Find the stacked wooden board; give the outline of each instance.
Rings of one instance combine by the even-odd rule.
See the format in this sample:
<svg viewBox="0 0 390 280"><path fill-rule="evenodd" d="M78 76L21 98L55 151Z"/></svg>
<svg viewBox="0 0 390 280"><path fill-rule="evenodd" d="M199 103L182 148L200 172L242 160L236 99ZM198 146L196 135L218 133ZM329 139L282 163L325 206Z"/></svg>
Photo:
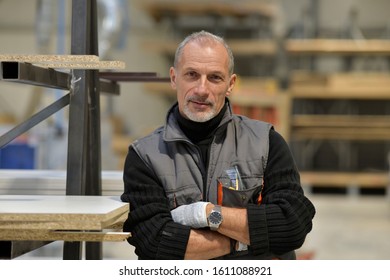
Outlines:
<svg viewBox="0 0 390 280"><path fill-rule="evenodd" d="M53 241L57 240L72 241L92 241L96 242L109 241L123 241L131 235L121 231L122 225L127 217L129 209L129 204L121 202L118 197L104 196L51 196L29 195L1 195L0 200L0 240L12 240ZM108 232L105 230L115 230Z"/></svg>
<svg viewBox="0 0 390 280"><path fill-rule="evenodd" d="M46 55L40 54L36 55L30 54L0 54L0 61L5 62L21 62L34 64L34 65L46 68L54 68L58 69L62 68L67 69L125 69L125 63L121 61L101 61L98 56L92 55Z"/></svg>

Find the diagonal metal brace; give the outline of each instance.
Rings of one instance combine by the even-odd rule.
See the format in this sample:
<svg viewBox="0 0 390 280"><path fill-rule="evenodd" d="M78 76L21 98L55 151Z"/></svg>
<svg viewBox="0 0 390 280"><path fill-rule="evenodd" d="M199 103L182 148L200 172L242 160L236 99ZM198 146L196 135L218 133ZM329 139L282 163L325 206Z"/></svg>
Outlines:
<svg viewBox="0 0 390 280"><path fill-rule="evenodd" d="M0 137L0 148L1 148L16 138L36 125L49 117L66 106L70 104L70 93L67 94L37 113L35 114L25 121L16 126L12 129L1 136Z"/></svg>

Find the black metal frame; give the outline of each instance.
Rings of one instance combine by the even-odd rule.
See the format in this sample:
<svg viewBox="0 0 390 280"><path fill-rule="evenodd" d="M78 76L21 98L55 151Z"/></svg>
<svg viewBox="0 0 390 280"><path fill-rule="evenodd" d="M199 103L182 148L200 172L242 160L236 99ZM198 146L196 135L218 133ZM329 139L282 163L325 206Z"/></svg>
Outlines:
<svg viewBox="0 0 390 280"><path fill-rule="evenodd" d="M1 62L0 75L1 80L42 86L59 89L70 90L70 92L50 105L15 127L0 137L0 148L4 146L17 137L69 104L69 123L66 195L101 195L101 151L100 128L100 86L110 93L119 94L119 87L115 82L99 81L98 70L73 70L72 75L22 62ZM72 0L72 32L71 53L78 55L98 55L97 20L97 7L96 0ZM82 259L82 242L64 242L63 259ZM102 259L102 244L98 242L86 242L86 259Z"/></svg>
<svg viewBox="0 0 390 280"><path fill-rule="evenodd" d="M69 91L70 92L32 116L6 133L0 136L0 148L69 104L69 120L66 185L66 195L102 195L101 176L100 94L102 92L119 95L120 90L117 82L169 82L169 78L162 78L151 72L101 72L91 69L85 70L81 69L73 70L71 74L58 71L54 69L40 67L24 62L6 62L1 62L0 75L0 80L19 83L41 86ZM71 55L98 55L97 16L97 5L96 0L72 0L72 20ZM83 250L82 242L64 242L63 259L81 259ZM44 243L30 242L10 242L11 251L10 256L27 252L32 248L44 245ZM85 259L102 259L102 242L86 242Z"/></svg>
<svg viewBox="0 0 390 280"><path fill-rule="evenodd" d="M101 151L100 128L100 101L99 94L100 90L98 74L98 70L74 70L73 74L75 79L79 81L74 85L70 101L69 114L68 152L67 167L66 195L101 195ZM71 47L71 54L76 55L98 55L97 14L97 5L96 0L72 0L72 24ZM64 246L63 259L81 259L82 251L82 242L64 242ZM102 243L92 243L86 242L86 259L102 259Z"/></svg>

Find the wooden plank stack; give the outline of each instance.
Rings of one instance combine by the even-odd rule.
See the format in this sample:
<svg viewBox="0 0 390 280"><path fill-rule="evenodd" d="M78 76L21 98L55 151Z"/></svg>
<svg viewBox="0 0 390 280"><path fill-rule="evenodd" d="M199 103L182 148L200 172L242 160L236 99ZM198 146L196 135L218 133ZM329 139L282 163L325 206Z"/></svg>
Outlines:
<svg viewBox="0 0 390 280"><path fill-rule="evenodd" d="M126 218L129 210L129 205L119 201L117 197L101 196L55 196L23 195L2 195L0 198L0 240L15 240L52 241L58 240L71 241L123 241L131 235L121 231L122 225ZM108 229L118 230L114 232L103 232Z"/></svg>

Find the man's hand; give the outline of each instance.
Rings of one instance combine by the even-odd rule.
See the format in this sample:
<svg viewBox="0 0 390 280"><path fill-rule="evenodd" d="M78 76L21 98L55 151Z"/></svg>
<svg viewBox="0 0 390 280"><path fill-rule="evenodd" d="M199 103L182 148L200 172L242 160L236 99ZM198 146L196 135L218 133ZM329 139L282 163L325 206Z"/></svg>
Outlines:
<svg viewBox="0 0 390 280"><path fill-rule="evenodd" d="M201 202L197 202L187 205L183 205L176 208L171 211L172 219L173 217L174 222L194 228L201 228L208 227L208 224L206 212L206 207L209 202L205 202L199 201Z"/></svg>

